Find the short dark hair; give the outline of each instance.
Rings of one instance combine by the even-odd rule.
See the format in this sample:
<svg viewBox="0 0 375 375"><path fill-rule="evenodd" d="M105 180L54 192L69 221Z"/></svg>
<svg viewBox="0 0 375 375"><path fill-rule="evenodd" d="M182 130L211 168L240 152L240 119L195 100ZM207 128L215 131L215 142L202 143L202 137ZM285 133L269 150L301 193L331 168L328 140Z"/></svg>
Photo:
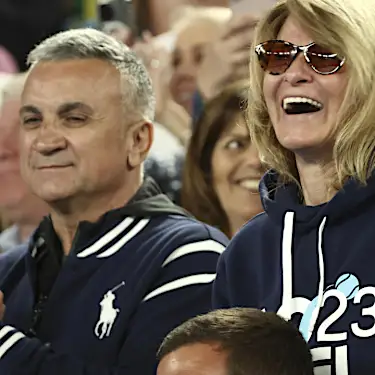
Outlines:
<svg viewBox="0 0 375 375"><path fill-rule="evenodd" d="M200 343L210 344L227 354L227 363L228 375L313 375L313 364L311 354L307 344L300 333L293 325L274 313L248 308L234 308L223 310L218 310L191 319L181 325L168 334L164 340L158 352L159 361L172 352L184 346Z"/></svg>

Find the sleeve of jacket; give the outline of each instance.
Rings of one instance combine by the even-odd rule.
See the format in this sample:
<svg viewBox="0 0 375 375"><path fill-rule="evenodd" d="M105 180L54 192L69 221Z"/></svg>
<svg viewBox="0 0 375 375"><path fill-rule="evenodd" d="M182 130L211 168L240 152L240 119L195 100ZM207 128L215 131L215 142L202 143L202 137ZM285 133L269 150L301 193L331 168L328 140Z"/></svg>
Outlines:
<svg viewBox="0 0 375 375"><path fill-rule="evenodd" d="M91 363L83 363L73 356L54 352L53 348L44 344L37 339L26 337L23 333L12 327L0 324L0 374L25 375L130 375L155 375L157 365L155 355L162 340L170 331L183 322L196 315L205 313L211 309L212 283L216 275L216 269L218 258L227 244L227 239L219 232L211 228L202 226L201 232L192 234L186 233L181 237L181 244L169 253L162 266L156 281L145 296L134 315L133 321L125 339L119 355L118 363L111 368L103 368Z"/></svg>
<svg viewBox="0 0 375 375"><path fill-rule="evenodd" d="M28 245L20 245L11 250L4 253L0 254L0 285L1 287L2 283L8 275L14 265L19 261L26 255L28 249Z"/></svg>
<svg viewBox="0 0 375 375"><path fill-rule="evenodd" d="M259 267L273 257L257 244L254 234L258 235L261 230L257 222L250 221L233 237L225 250L221 255L218 262L216 279L213 284L212 303L212 310L243 306L252 307L257 308L258 293L263 287L262 276L264 271Z"/></svg>
<svg viewBox="0 0 375 375"><path fill-rule="evenodd" d="M236 293L239 287L248 289L248 287L241 285L233 286L233 278L239 273L241 274L247 271L241 271L243 266L250 260L251 253L248 251L249 247L249 243L248 238L243 236L244 230L242 230L235 236L231 240L224 252L220 255L217 267L217 274L213 284L212 301L212 309L223 309L233 307L233 293ZM244 292L245 296L248 292Z"/></svg>
<svg viewBox="0 0 375 375"><path fill-rule="evenodd" d="M218 309L222 309L229 308L230 304L228 296L227 285L226 257L225 254L222 254L219 259L217 269L217 274L215 280L213 284L212 303L212 307L214 310Z"/></svg>

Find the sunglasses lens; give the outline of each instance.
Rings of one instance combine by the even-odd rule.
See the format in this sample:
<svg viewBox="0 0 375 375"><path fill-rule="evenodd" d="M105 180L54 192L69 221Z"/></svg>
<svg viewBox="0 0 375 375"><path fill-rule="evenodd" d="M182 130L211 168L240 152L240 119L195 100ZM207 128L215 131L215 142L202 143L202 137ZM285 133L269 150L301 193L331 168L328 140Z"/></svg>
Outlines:
<svg viewBox="0 0 375 375"><path fill-rule="evenodd" d="M279 41L268 41L259 46L257 50L258 57L261 67L266 71L270 73L275 75L284 73L290 65L294 58L295 54L294 47L287 43Z"/></svg>
<svg viewBox="0 0 375 375"><path fill-rule="evenodd" d="M342 63L342 59L341 59L335 54L324 48L314 44L309 48L307 52L307 56L310 61L310 64L319 72L325 74L331 73L336 71L340 67Z"/></svg>

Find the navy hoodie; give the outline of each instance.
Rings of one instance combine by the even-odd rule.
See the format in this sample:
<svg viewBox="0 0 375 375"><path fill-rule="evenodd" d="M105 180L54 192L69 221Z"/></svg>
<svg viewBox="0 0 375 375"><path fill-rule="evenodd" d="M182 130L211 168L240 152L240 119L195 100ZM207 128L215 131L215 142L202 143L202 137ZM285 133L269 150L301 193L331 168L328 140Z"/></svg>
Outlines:
<svg viewBox="0 0 375 375"><path fill-rule="evenodd" d="M172 204L168 198L159 192L152 180L147 180L131 202L121 208L108 212L95 223L82 222L79 226L69 255L64 258L60 242L55 233L50 219L46 218L35 233L29 249L11 251L0 257L0 268L5 276L0 284L6 298L6 314L0 326L0 375L153 375L156 368L156 352L161 341L169 331L189 318L208 311L211 303L212 282L215 277L217 261L227 242L225 236L218 231L189 217L182 209Z"/></svg>
<svg viewBox="0 0 375 375"><path fill-rule="evenodd" d="M349 180L342 189L328 203L313 207L301 205L297 187L293 184L281 186L277 184L278 175L270 170L261 181L260 190L265 211L249 222L235 237L219 261L217 278L214 284L213 303L215 308L225 308L237 306L252 307L276 312L288 320L293 321L311 347L317 374L326 375L367 375L375 373L375 177L370 178L367 185L363 186L353 180Z"/></svg>

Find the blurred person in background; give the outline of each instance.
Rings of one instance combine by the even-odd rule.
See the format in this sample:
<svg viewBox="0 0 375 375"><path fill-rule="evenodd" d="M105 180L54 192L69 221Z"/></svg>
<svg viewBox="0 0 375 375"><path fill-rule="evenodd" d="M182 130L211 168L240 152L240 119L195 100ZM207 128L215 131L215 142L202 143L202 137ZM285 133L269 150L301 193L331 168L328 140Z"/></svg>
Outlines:
<svg viewBox="0 0 375 375"><path fill-rule="evenodd" d="M143 41L133 44L132 49L142 61L146 67L151 78L155 95L156 101L153 142L144 164L144 169L145 175L153 178L157 183L163 192L174 202L178 204L180 199L182 164L185 152L185 146L187 135L181 136L182 132L176 129L187 129L190 122L188 117L181 108L171 100L166 101L168 76L170 70L165 62L169 61L169 53L163 48L158 47L150 41L153 37L149 34L145 32ZM120 42L124 43L121 32L117 33L104 25L102 32L112 36ZM162 63L164 67L162 73L159 68ZM168 102L168 110L165 110L165 102ZM170 124L180 124L177 126ZM161 119L161 112L163 116Z"/></svg>
<svg viewBox="0 0 375 375"><path fill-rule="evenodd" d="M132 1L116 0L94 0L97 2L96 9L97 16L102 31L114 37L118 40L129 46L131 46L134 42L134 38L136 37L133 5Z"/></svg>
<svg viewBox="0 0 375 375"><path fill-rule="evenodd" d="M220 260L213 295L214 308L245 306L276 312L297 326L311 349L317 374L326 375L375 374L375 277L374 273L375 161L375 0L285 0L279 2L262 18L257 28L251 53L248 116L250 133L266 165L271 168L262 179L260 190L265 212L249 222L232 241Z"/></svg>
<svg viewBox="0 0 375 375"><path fill-rule="evenodd" d="M149 32L144 32L142 39L138 40L132 47L133 50L145 65L150 75L154 89L156 102L155 115L156 122L162 125L182 146L186 146L190 133L191 120L189 114L178 104L172 98L169 88L169 84L172 76L171 55L175 42L174 34L164 38L153 37Z"/></svg>
<svg viewBox="0 0 375 375"><path fill-rule="evenodd" d="M133 48L142 59L150 72L156 96L156 116L155 141L145 165L145 172L150 175L160 184L162 189L176 202L180 203L181 170L185 153L184 149L190 139L192 118L191 119L193 93L197 88L195 76L206 45L219 36L220 32L231 17L231 11L224 7L203 7L181 6L182 2L173 12L173 18L170 22L170 32L155 38L149 33L143 33L143 42L136 43ZM176 140L183 147L173 146L175 142L168 142L167 138Z"/></svg>
<svg viewBox="0 0 375 375"><path fill-rule="evenodd" d="M185 155L185 149L173 134L161 124L154 122L154 141L144 164L144 170L145 176L150 176L155 180L160 188L175 204L181 204L182 168Z"/></svg>
<svg viewBox="0 0 375 375"><path fill-rule="evenodd" d="M207 45L204 51L197 73L197 90L193 98L193 110L192 115L194 124L195 123L204 107L204 103L209 100L218 95L228 84L249 78L249 49L251 45L253 36L254 28L258 20L258 16L251 13L233 15L223 31L215 40Z"/></svg>
<svg viewBox="0 0 375 375"><path fill-rule="evenodd" d="M231 10L223 7L190 7L181 9L180 15L176 16L176 20L172 25L172 30L175 34L176 38L171 58L172 73L169 85L170 92L173 100L182 107L191 116L193 108L193 95L197 88L197 73L204 56L207 45L217 40L231 17Z"/></svg>
<svg viewBox="0 0 375 375"><path fill-rule="evenodd" d="M24 74L9 75L6 82L1 91L2 100L0 114L0 208L4 221L13 225L6 229L0 234L0 251L7 251L27 241L34 230L35 230L43 216L47 213L47 206L31 192L24 182L20 174L18 136L19 128L19 114L21 94L26 77L25 73Z"/></svg>
<svg viewBox="0 0 375 375"><path fill-rule="evenodd" d="M5 47L0 46L0 72L3 73L16 73L18 70L17 62L16 61L9 51L4 48Z"/></svg>
<svg viewBox="0 0 375 375"><path fill-rule="evenodd" d="M206 46L218 38L231 16L230 9L223 7L195 7L187 6L178 8L174 15L174 20L171 24L170 37L169 42L166 37L163 41L158 38L153 38L149 33L145 33L142 49L138 43L133 48L142 59L150 72L156 95L156 120L176 136L180 143L185 146L188 142L191 131L191 118L193 107L193 96L197 88L196 78L198 69L203 57ZM166 43L170 43L167 49Z"/></svg>
<svg viewBox="0 0 375 375"><path fill-rule="evenodd" d="M200 220L216 227L231 237L252 217L263 211L258 190L259 182L264 171L259 158L258 151L251 140L246 123L245 116L248 82L243 83L236 83L223 90L217 97L208 102L193 132L188 149L184 165L182 191L182 206Z"/></svg>
<svg viewBox="0 0 375 375"><path fill-rule="evenodd" d="M160 185L163 191L176 202L180 204L180 197L182 165L186 147L191 133L191 113L193 92L196 88L194 81L194 71L199 61L195 61L197 54L201 53L206 43L217 36L222 25L229 20L231 13L230 9L214 7L186 7L183 2L176 2L171 10L175 22L170 21L170 31L159 37L155 37L149 32L143 32L141 40L131 46L147 67L152 80L156 98L155 135L155 140L145 164L145 174L153 177Z"/></svg>
<svg viewBox="0 0 375 375"><path fill-rule="evenodd" d="M157 101L156 114L156 120L171 131L180 141L183 145L187 144L190 135L191 115L191 100L182 100L182 94L177 96L177 103L173 100L180 90L173 84L173 93L171 96L171 80L174 72L172 54L181 29L172 27L177 23L187 26L184 20L193 21L195 15L204 14L206 19L212 22L216 17L209 13L218 14L217 7L221 9L229 20L231 12L228 8L228 1L218 0L212 0L152 1L139 1L133 2L136 22L140 31L140 38L133 47L136 52L142 59L150 72L155 89ZM193 44L201 44L207 40L206 34L207 22L199 35L195 31L185 39L183 35L178 47L184 51L184 46L187 42L186 49L194 55ZM154 15L156 20L160 20L162 27L152 28ZM184 61L193 60L193 68L195 67L194 56L188 56ZM210 8L210 10L199 12L200 8ZM175 103L184 104L180 101L185 102L185 107ZM217 29L216 38L220 34ZM199 29L203 22L199 22ZM176 58L175 62L180 66ZM183 68L182 72L187 69Z"/></svg>
<svg viewBox="0 0 375 375"><path fill-rule="evenodd" d="M177 11L183 6L191 5L196 6L217 7L215 6L229 7L229 0L133 0L135 19L139 35L141 35L145 31L149 31L153 35L159 35L169 31L174 14Z"/></svg>
<svg viewBox="0 0 375 375"><path fill-rule="evenodd" d="M159 365L156 375L313 375L313 368L311 355L308 347L302 336L294 326L275 314L248 308L235 308L223 310L217 310L191 319L170 332L164 340L158 352Z"/></svg>
<svg viewBox="0 0 375 375"><path fill-rule="evenodd" d="M112 36L118 40L129 46L133 45L132 37L133 39L132 31L130 27L120 21L105 21L107 22L102 22L102 25L101 30L107 34Z"/></svg>
<svg viewBox="0 0 375 375"><path fill-rule="evenodd" d="M222 88L231 83L248 77L249 50L252 40L254 28L259 17L255 14L249 13L243 14L235 14L212 42L207 44L202 57L197 74L200 101L204 101L210 99L219 93ZM165 56L167 52L171 52L174 47L176 39L176 33L172 31L172 26L181 16L183 9L191 2L187 1L184 6L178 5L177 1L169 18L162 16L163 22L167 22L162 35L147 28L142 27L141 40L143 39L144 31L147 31L146 43L153 46L143 53L151 63L154 60L153 69L159 74L168 63L170 59L154 64L159 60L159 56ZM147 5L147 1L134 1L136 20L143 17L148 14L144 9ZM207 3L205 7L214 6L219 6L224 4ZM139 21L138 24L143 25L144 23Z"/></svg>
<svg viewBox="0 0 375 375"><path fill-rule="evenodd" d="M154 97L150 78L143 64L127 46L102 32L90 28L62 32L40 43L29 55L30 68L22 96L20 115L20 154L22 175L34 193L49 205L51 214L40 223L23 258L13 265L0 286L6 300L6 311L0 294L0 374L55 375L139 375L154 375L156 370L156 352L162 340L168 332L191 317L207 312L211 304L212 283L215 277L217 260L227 244L227 238L216 229L196 220L162 194L153 180L143 176L143 163L152 144L153 135Z"/></svg>
<svg viewBox="0 0 375 375"><path fill-rule="evenodd" d="M192 99L193 103L191 113L174 101L170 91L170 81L172 77L172 52L175 46L177 35L171 28L176 19L181 18L182 9L188 5L218 6L228 7L228 1L223 0L209 1L177 1L139 0L133 2L136 22L143 38L132 47L144 62L151 76L156 95L156 123L155 145L160 144L159 150L164 148L164 155L168 155L168 145L159 134L169 133L168 138L173 137L183 146L179 148L176 158L171 151L172 158L166 157L166 162L162 161L162 153L155 153L151 149L150 158L146 163L146 173L150 174L162 185L162 189L179 202L179 188L181 184L181 167L183 163L184 148L189 142L192 121L199 115L205 102L220 92L225 83L236 81L237 77L248 78L248 51L256 18L251 14L236 16L224 25L221 33L216 36L217 40L205 46L197 72L197 87ZM169 165L169 168L164 168L163 164Z"/></svg>

